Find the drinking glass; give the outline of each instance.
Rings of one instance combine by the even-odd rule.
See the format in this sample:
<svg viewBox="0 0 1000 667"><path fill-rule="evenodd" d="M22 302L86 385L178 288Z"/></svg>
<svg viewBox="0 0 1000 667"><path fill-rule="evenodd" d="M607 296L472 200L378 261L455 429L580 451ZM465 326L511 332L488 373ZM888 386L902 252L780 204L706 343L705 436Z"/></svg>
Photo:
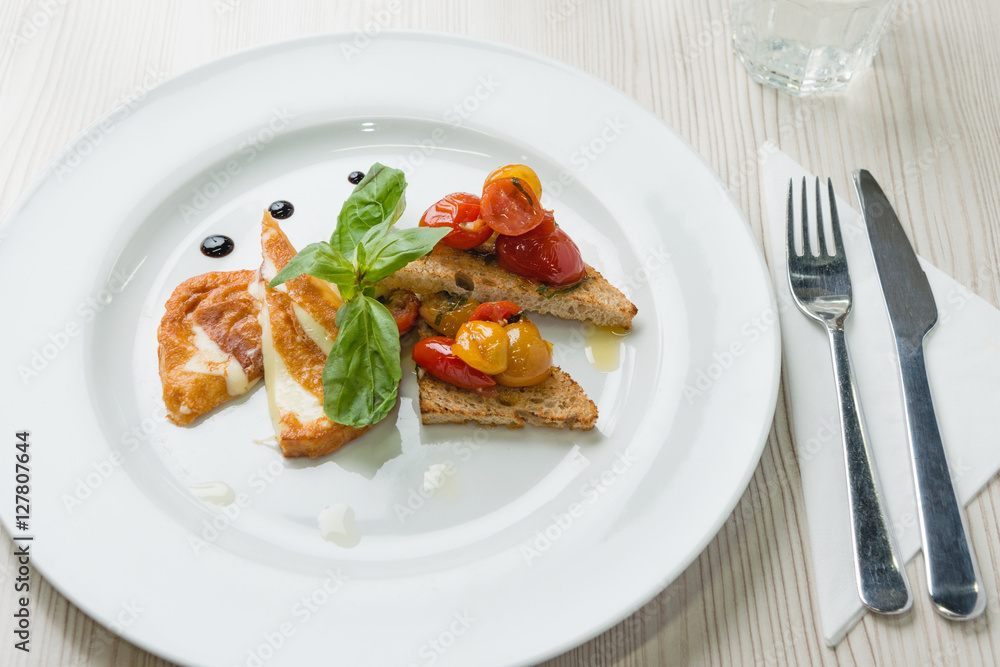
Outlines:
<svg viewBox="0 0 1000 667"><path fill-rule="evenodd" d="M732 46L755 81L773 86L794 95L807 95L844 89L853 76L870 64L877 51L879 42L890 22L897 0L731 0Z"/></svg>

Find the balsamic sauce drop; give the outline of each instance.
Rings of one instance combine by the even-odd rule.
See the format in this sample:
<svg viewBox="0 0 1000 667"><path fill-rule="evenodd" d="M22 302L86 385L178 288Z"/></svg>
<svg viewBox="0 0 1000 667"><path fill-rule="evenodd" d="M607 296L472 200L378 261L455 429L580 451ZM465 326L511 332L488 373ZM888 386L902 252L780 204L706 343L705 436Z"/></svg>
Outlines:
<svg viewBox="0 0 1000 667"><path fill-rule="evenodd" d="M349 182L356 185L362 181L365 177L365 173L361 171L354 171L349 174L348 178Z"/></svg>
<svg viewBox="0 0 1000 667"><path fill-rule="evenodd" d="M283 200L279 200L274 202L269 206L269 210L272 216L276 219L285 219L291 216L294 211L294 206L289 202Z"/></svg>
<svg viewBox="0 0 1000 667"><path fill-rule="evenodd" d="M205 238L201 245L201 251L205 256L216 258L225 256L231 253L235 246L234 242L230 237L223 235L214 235Z"/></svg>

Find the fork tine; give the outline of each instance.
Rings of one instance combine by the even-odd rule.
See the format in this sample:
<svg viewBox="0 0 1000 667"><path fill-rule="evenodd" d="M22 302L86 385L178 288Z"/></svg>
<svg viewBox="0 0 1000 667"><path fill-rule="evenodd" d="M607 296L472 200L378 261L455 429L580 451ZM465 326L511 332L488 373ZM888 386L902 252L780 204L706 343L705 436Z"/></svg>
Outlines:
<svg viewBox="0 0 1000 667"><path fill-rule="evenodd" d="M834 243L834 256L844 256L844 247L842 239L837 208L835 198L834 190L832 184L832 180L828 177L828 191L830 206L830 214L832 226L832 232Z"/></svg>
<svg viewBox="0 0 1000 667"><path fill-rule="evenodd" d="M806 177L802 178L802 217L801 224L803 244L803 254L808 256L813 254L810 245L809 218L807 204Z"/></svg>
<svg viewBox="0 0 1000 667"><path fill-rule="evenodd" d="M794 210L793 181L790 177L789 184L787 203L786 225L787 233L787 256L789 257L798 255L796 248L794 234Z"/></svg>
<svg viewBox="0 0 1000 667"><path fill-rule="evenodd" d="M828 255L825 237L824 222L822 212L823 208L822 203L820 187L820 180L816 176L815 183L815 197L816 207L817 229L817 237L818 255L823 256Z"/></svg>

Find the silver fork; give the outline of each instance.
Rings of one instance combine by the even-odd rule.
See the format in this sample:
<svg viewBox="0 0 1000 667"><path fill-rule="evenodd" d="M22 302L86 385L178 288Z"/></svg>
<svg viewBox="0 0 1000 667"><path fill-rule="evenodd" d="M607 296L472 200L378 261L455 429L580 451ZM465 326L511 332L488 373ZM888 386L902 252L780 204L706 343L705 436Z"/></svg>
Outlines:
<svg viewBox="0 0 1000 667"><path fill-rule="evenodd" d="M790 289L800 310L826 327L831 345L843 436L851 520L855 571L859 595L864 605L875 612L887 614L902 613L910 608L912 601L910 589L880 497L880 486L864 423L845 335L844 324L852 305L852 289L839 223L832 182L827 179L834 253L828 251L823 221L820 182L816 178L816 249L811 244L805 179L803 177L800 226L803 250L801 254L796 251L793 182L789 181L786 252Z"/></svg>

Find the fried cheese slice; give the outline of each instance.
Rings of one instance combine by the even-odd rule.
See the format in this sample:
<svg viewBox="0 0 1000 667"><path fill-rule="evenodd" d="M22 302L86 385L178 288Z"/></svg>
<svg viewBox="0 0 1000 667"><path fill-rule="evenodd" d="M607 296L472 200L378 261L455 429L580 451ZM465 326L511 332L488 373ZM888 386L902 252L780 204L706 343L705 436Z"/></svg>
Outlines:
<svg viewBox="0 0 1000 667"><path fill-rule="evenodd" d="M262 224L262 263L259 281L253 290L262 305L259 314L267 396L278 443L284 456L317 458L333 452L365 432L368 428L356 428L332 422L324 415L322 376L327 357L337 334L336 311L344 301L329 283L304 274L273 289L267 285L297 252L270 213L265 212Z"/></svg>
<svg viewBox="0 0 1000 667"><path fill-rule="evenodd" d="M263 375L259 300L249 290L258 278L253 270L225 272L212 272L191 278L179 284L166 304L166 310L158 329L158 354L160 375L168 418L177 425L185 425L232 398L246 393Z"/></svg>

